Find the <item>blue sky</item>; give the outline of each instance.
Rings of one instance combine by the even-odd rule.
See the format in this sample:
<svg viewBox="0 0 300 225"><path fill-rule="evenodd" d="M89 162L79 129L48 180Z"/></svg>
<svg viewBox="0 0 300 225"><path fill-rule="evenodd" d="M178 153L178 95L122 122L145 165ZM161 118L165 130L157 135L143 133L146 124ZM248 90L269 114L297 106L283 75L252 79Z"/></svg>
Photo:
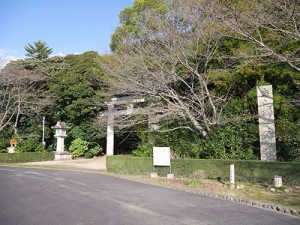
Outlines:
<svg viewBox="0 0 300 225"><path fill-rule="evenodd" d="M97 51L101 54L110 52L109 48L110 38L115 29L119 24L119 20L118 15L121 10L132 5L134 0L0 0L0 57L9 59L24 58L26 53L24 48L27 44L40 40L44 42L53 49L53 55L62 55L80 53L93 50Z"/></svg>

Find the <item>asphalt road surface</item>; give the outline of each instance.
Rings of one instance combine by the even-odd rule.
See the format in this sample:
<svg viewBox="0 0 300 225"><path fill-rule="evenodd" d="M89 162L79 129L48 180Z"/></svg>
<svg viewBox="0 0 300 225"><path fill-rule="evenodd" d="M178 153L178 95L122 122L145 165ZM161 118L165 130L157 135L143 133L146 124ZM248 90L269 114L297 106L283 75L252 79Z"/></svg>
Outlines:
<svg viewBox="0 0 300 225"><path fill-rule="evenodd" d="M31 169L7 167L0 167L0 225L118 225L135 225L139 224L150 225L254 225L300 225L300 219L290 216L225 200L216 199L200 195L129 181L102 174L41 169Z"/></svg>

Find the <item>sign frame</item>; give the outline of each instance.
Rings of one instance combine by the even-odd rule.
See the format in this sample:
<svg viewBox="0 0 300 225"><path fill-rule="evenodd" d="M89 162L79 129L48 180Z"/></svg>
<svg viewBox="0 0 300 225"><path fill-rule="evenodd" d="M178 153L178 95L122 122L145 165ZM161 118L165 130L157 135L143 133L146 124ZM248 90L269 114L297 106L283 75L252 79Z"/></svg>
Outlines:
<svg viewBox="0 0 300 225"><path fill-rule="evenodd" d="M171 166L171 158L170 147L153 147L153 166Z"/></svg>

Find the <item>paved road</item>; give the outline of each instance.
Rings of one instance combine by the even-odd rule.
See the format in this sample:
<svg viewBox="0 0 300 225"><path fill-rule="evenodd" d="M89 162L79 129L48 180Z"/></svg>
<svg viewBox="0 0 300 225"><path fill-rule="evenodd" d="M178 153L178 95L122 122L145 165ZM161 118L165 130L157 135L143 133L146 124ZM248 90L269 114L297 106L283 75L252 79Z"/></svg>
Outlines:
<svg viewBox="0 0 300 225"><path fill-rule="evenodd" d="M31 169L4 167L0 167L0 225L121 225L135 225L139 224L150 225L230 225L300 225L300 219L271 211L240 204L224 200L215 199L204 196L154 186L121 179L102 174L40 169Z"/></svg>

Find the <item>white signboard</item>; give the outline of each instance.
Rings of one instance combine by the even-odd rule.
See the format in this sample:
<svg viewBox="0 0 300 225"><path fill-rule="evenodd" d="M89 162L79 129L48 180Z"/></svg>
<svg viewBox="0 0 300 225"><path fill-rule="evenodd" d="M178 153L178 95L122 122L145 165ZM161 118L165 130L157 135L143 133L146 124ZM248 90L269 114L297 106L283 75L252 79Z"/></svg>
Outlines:
<svg viewBox="0 0 300 225"><path fill-rule="evenodd" d="M170 147L153 147L153 165L156 166L170 166Z"/></svg>

